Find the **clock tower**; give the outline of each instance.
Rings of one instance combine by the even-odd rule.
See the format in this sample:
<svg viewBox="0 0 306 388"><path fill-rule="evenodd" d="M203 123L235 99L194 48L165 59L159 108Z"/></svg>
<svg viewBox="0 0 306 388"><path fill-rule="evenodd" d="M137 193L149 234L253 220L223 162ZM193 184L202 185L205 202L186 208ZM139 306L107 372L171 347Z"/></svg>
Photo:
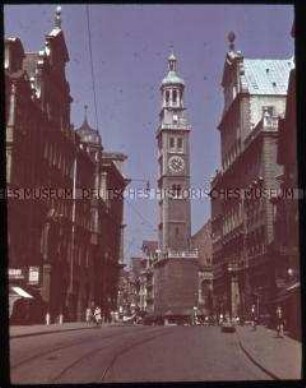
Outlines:
<svg viewBox="0 0 306 388"><path fill-rule="evenodd" d="M186 111L183 100L184 96L185 82L177 75L177 60L173 53L168 57L168 74L163 80L160 87L161 92L162 102L159 127L157 132L158 152L159 173L158 186L162 194L159 203L160 210L159 229L159 242L161 251L174 250L188 250L190 242L190 202L189 197L190 175L190 168L189 155L190 151L189 142L190 127L186 117Z"/></svg>
<svg viewBox="0 0 306 388"><path fill-rule="evenodd" d="M159 116L159 126L156 134L158 150L158 186L160 194L159 203L159 219L158 230L159 250L158 259L154 267L154 314L166 320L175 321L190 317L197 305L198 263L198 255L196 251L190 249L191 226L190 203L190 149L189 140L191 128L188 122L184 105L185 81L177 74L177 60L173 52L168 59L168 73L162 81L160 88L161 94L161 110Z"/></svg>

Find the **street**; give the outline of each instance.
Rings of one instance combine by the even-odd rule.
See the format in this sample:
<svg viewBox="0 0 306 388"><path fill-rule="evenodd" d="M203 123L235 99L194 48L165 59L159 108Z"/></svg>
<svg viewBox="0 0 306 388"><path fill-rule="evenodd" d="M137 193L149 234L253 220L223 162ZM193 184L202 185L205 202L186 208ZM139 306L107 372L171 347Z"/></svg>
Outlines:
<svg viewBox="0 0 306 388"><path fill-rule="evenodd" d="M11 354L11 379L12 383L32 384L37 383L81 383L104 382L197 381L236 380L271 380L271 377L251 362L239 346L237 333L221 333L220 327L178 326L153 326L127 325L125 326L109 326L28 336L11 338L10 344Z"/></svg>

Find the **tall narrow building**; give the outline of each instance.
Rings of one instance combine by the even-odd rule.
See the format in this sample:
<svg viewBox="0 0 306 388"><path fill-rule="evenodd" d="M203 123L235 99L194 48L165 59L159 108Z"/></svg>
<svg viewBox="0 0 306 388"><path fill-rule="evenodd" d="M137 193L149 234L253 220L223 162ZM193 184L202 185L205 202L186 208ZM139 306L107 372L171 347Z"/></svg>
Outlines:
<svg viewBox="0 0 306 388"><path fill-rule="evenodd" d="M157 131L158 155L159 172L158 187L161 194L159 202L159 259L155 266L154 276L155 280L155 303L154 310L157 315L172 318L190 315L196 306L197 294L197 278L198 274L197 261L197 252L190 250L191 221L190 216L190 198L189 194L190 180L190 152L189 139L191 127L188 123L183 100L185 87L185 82L177 75L177 60L173 53L168 57L168 74L163 80L160 86L162 101L159 126Z"/></svg>
<svg viewBox="0 0 306 388"><path fill-rule="evenodd" d="M275 270L279 265L279 259L276 253L280 242L275 241L273 195L281 188L279 179L282 174L282 166L278 164L277 157L280 118L285 114L289 74L294 65L292 58L274 59L248 58L235 48L235 35L232 31L228 36L229 49L226 55L222 79L224 98L224 108L218 128L220 134L222 167L211 182L211 203L213 262L213 288L215 300L215 308L218 313L226 313L248 319L253 304L257 306L257 315L274 314L273 300L276 289L275 278Z"/></svg>

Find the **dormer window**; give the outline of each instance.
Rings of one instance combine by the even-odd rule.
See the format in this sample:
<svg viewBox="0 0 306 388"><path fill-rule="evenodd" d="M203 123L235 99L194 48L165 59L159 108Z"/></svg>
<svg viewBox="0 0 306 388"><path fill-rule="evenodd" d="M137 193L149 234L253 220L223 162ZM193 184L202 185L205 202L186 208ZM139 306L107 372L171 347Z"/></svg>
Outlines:
<svg viewBox="0 0 306 388"><path fill-rule="evenodd" d="M263 106L262 109L262 113L263 115L266 111L267 112L269 116L273 116L274 114L274 106Z"/></svg>

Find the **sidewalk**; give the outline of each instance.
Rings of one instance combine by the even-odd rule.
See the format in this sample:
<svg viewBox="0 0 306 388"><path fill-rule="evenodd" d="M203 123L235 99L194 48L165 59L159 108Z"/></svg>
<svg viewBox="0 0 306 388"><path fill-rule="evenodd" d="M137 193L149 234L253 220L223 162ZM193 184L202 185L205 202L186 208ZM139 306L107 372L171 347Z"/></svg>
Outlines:
<svg viewBox="0 0 306 388"><path fill-rule="evenodd" d="M260 326L254 332L250 326L237 326L237 334L239 339L240 347L253 362L272 377L279 380L292 379L301 380L302 358L302 347L301 343L286 336L283 338L277 338L276 331Z"/></svg>
<svg viewBox="0 0 306 388"><path fill-rule="evenodd" d="M75 330L90 329L97 327L95 324L88 324L84 322L71 322L69 323L58 324L42 325L44 324L38 325L16 326L12 326L9 328L10 338L24 337L44 334ZM119 324L103 323L102 327L112 326L116 326Z"/></svg>

